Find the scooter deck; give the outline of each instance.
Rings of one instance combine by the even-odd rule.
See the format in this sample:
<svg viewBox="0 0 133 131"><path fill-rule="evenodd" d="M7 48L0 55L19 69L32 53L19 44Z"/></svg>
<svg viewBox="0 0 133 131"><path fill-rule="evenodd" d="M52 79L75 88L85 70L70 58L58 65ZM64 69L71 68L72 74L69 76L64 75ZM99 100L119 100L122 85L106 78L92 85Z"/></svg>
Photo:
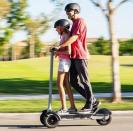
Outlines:
<svg viewBox="0 0 133 131"><path fill-rule="evenodd" d="M81 118L79 119L84 118L90 118L92 114L92 113L85 114L81 114L78 112L74 113L63 113L65 114L61 113L63 114L57 114L59 115L61 119L76 119Z"/></svg>
<svg viewBox="0 0 133 131"><path fill-rule="evenodd" d="M89 112L77 112L79 111L75 112L71 113L72 112L61 113L57 114L59 115L61 119L68 118L69 119L76 118L74 119L78 118L82 119L80 118L90 118L92 115L96 114L96 113L98 109L99 108L96 108L91 111Z"/></svg>
<svg viewBox="0 0 133 131"><path fill-rule="evenodd" d="M62 114L57 114L59 115L61 119L65 120L76 119L102 119L106 117L107 117L109 116L104 114L90 113L84 113L76 112L78 113L74 113Z"/></svg>

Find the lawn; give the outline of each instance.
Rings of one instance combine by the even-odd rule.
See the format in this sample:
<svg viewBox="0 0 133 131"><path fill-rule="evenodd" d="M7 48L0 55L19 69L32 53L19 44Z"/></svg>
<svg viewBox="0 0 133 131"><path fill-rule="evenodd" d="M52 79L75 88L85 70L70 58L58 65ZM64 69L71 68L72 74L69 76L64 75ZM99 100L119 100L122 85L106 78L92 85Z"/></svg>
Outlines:
<svg viewBox="0 0 133 131"><path fill-rule="evenodd" d="M46 57L30 59L20 60L5 62L0 61L0 94L46 94L48 93L49 71L50 64L49 63L49 56ZM111 92L112 88L111 75L111 60L110 56L91 56L91 58L89 61L89 67L90 79L93 87L93 91L96 93L101 92ZM0 103L0 112L41 112L42 110L47 108L47 99L41 100L43 99L39 100L1 100ZM121 56L120 59L120 74L122 89L123 92L133 92L133 56ZM133 99L124 100L126 99L124 99L122 103L111 103L110 100L106 99L101 99L99 100L103 102L102 103L101 107L105 107L110 109L111 110L133 110ZM57 93L56 81L57 67L58 61L57 58L54 62L54 74L53 89L54 93ZM60 101L58 100L54 100L53 104L54 110L58 110L60 107ZM83 105L83 100L76 100L76 106L77 106L79 110ZM67 102L67 105L69 105L69 102Z"/></svg>
<svg viewBox="0 0 133 131"><path fill-rule="evenodd" d="M49 63L49 56L45 57L39 58L20 60L4 62L0 61L0 94L47 94L48 92L49 71L50 64ZM91 56L91 58L89 61L89 69L91 84L92 82L93 91L97 93L100 92L110 92L112 91L111 68L111 57L109 56L102 56L98 55L100 56ZM120 59L120 74L122 89L123 92L133 92L133 56L121 56ZM54 62L54 70L53 93L57 93L56 81L57 67L58 60L56 59Z"/></svg>
<svg viewBox="0 0 133 131"><path fill-rule="evenodd" d="M45 109L47 109L47 99L41 100L43 99L37 100L1 100L0 103L0 110L1 114L2 112L6 113L7 112L11 113L15 112L16 114L16 112L20 113L29 112L40 112ZM133 99L124 99L122 103L111 103L109 99L100 99L101 103L102 103L100 107L103 108L107 108L111 110L133 110ZM52 106L53 108L52 109L57 111L58 110L61 108L60 101L58 100L54 100ZM79 110L83 107L84 103L84 101L82 100L77 100L75 101L77 109ZM69 104L68 100L67 102L67 106L70 107Z"/></svg>

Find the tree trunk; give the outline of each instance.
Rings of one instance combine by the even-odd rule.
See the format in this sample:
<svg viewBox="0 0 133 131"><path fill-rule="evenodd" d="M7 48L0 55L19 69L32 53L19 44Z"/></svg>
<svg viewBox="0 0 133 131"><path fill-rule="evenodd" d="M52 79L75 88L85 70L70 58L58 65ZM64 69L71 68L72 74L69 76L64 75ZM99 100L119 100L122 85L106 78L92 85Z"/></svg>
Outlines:
<svg viewBox="0 0 133 131"><path fill-rule="evenodd" d="M120 102L121 100L121 87L119 73L119 45L118 41L115 36L114 29L113 17L113 13L111 13L108 15L108 19L109 35L111 44L112 52L112 72L113 88L113 95L112 93L113 102Z"/></svg>
<svg viewBox="0 0 133 131"><path fill-rule="evenodd" d="M29 56L30 58L34 58L35 56L35 49L34 42L35 44L34 39L35 38L30 38L29 47Z"/></svg>
<svg viewBox="0 0 133 131"><path fill-rule="evenodd" d="M13 55L11 57L12 61L15 60L17 60L16 51L16 45L14 43L12 46L11 52L12 51L11 55Z"/></svg>

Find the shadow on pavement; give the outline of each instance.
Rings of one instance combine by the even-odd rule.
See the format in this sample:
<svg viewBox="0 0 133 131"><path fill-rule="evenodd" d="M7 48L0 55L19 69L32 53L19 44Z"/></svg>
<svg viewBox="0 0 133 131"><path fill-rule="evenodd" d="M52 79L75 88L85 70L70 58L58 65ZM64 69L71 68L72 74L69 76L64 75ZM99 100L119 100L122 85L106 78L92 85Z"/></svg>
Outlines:
<svg viewBox="0 0 133 131"><path fill-rule="evenodd" d="M43 129L41 128L46 129L47 129L49 128L42 126L44 125L0 125L0 129L2 127L6 127L10 129ZM77 127L88 126L101 126L99 125L79 125L73 124L75 125L70 124L72 125L66 124L68 125L64 124L66 125L62 124L57 126L58 127L65 127L69 126L72 127L79 126Z"/></svg>
<svg viewBox="0 0 133 131"><path fill-rule="evenodd" d="M32 129L41 129L45 127L42 125L0 125L0 129L2 127L6 127L12 129L19 129L17 128L25 129L29 129L27 128Z"/></svg>

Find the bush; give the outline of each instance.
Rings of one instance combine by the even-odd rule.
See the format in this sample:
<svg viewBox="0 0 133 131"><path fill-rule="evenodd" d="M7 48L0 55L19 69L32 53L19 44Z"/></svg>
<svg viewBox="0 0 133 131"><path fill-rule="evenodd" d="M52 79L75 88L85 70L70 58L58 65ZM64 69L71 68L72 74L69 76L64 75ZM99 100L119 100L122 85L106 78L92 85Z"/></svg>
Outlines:
<svg viewBox="0 0 133 131"><path fill-rule="evenodd" d="M104 40L104 38L99 38L97 41L89 45L88 44L88 48L90 52L90 54L95 55L110 55L111 54L111 50L110 45L108 41L109 40Z"/></svg>
<svg viewBox="0 0 133 131"><path fill-rule="evenodd" d="M111 55L111 46L109 41L104 39L105 38L100 37L102 38L100 38L95 42L91 44L88 45L88 47L90 54L95 55ZM120 44L119 51L120 55L133 55L133 39L131 39L126 41L120 42L118 43Z"/></svg>
<svg viewBox="0 0 133 131"><path fill-rule="evenodd" d="M120 42L120 55L133 55L133 39L131 39L127 41Z"/></svg>

